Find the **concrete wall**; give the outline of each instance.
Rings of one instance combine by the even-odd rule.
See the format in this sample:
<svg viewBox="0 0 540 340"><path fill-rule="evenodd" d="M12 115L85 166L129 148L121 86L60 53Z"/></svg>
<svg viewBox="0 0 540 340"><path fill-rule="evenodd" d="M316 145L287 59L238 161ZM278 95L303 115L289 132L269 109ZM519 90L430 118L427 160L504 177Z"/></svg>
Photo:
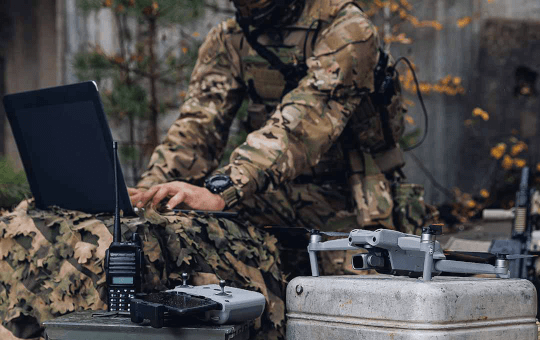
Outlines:
<svg viewBox="0 0 540 340"><path fill-rule="evenodd" d="M471 145L471 132L464 127L464 120L470 118L473 108L487 105L488 99L481 99L477 90L483 81L479 71L485 60L478 60L482 36L486 20L493 18L540 20L540 0L497 0L490 2L483 0L464 1L456 0L420 0L410 2L414 4L418 18L426 20L437 20L445 26L440 32L430 28L409 29L408 35L415 41L412 45L393 46L392 52L395 56L402 55L410 56L418 67L418 76L421 81L435 82L449 74L462 78L467 93L453 97L437 94L424 96L429 113L429 130L427 138L423 145L412 151L440 184L447 188L459 187L464 191L475 194L482 188L490 189L485 176L496 164L489 159L489 145L485 145L487 139L496 140L496 135L506 128L502 119L498 121L501 125L491 124L489 129L481 132L486 135L478 138L478 143ZM441 191L436 189L410 155L406 155L407 165L405 171L411 182L422 183L426 188L426 200L433 203L440 203L447 199ZM473 16L473 22L465 28L460 28L456 25L457 19L466 16ZM422 125L419 102L415 100L416 105L410 109L418 124ZM513 112L504 112L497 107L490 106L492 117L510 115ZM538 55L530 55L530 59L538 59ZM503 78L498 78L500 82L508 81ZM474 148L476 153L466 152ZM497 79L497 74L492 75Z"/></svg>
<svg viewBox="0 0 540 340"><path fill-rule="evenodd" d="M4 64L5 94L53 86L57 85L56 72L56 0L8 0L4 5L7 10L7 15L12 22L13 32L5 46L4 55ZM17 167L22 168L17 148L13 139L9 125L4 119L3 131L4 135L4 153L16 162Z"/></svg>

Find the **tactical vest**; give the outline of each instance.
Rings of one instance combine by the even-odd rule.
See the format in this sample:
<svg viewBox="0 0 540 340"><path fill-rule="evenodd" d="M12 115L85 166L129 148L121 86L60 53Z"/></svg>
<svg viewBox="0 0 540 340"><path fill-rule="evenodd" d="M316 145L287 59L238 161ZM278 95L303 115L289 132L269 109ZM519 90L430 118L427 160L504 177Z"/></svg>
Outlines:
<svg viewBox="0 0 540 340"><path fill-rule="evenodd" d="M394 94L383 106L376 93L366 95L358 109L351 117L344 135L353 136L352 141L355 146L351 153L350 138L345 147L341 143L337 143L324 155L319 163L305 174L315 179L319 177L338 177L343 178L345 173L350 174L348 183L352 188L359 225L364 226L380 224L392 229L392 212L393 204L390 193L390 186L384 175L390 173L404 165L402 153L397 144L403 133L404 127L404 110L398 76L393 74ZM294 25L278 32L266 32L258 37L258 42L280 59L281 63L305 68L303 62L312 55L318 33L327 26L343 7L354 2L347 0L308 0L300 20ZM248 132L261 128L271 115L284 94L287 82L283 73L251 47L240 28L236 26L236 46L241 59L244 81L248 89L249 99L247 125ZM366 190L376 189L375 197ZM391 66L391 60L387 66Z"/></svg>

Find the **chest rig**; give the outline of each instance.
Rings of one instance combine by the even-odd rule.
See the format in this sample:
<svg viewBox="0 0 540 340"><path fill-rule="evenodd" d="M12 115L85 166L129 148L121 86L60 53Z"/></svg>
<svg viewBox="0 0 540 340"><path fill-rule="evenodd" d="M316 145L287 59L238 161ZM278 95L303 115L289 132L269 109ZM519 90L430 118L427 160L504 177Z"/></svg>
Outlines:
<svg viewBox="0 0 540 340"><path fill-rule="evenodd" d="M403 132L403 121L404 111L397 72L392 67L390 57L380 49L378 65L374 70L374 92L367 95L363 99L360 106L351 117L341 142L335 144L323 157L318 165L311 170L313 178L348 177L359 225L364 226L380 224L392 229L392 219L391 215L393 204L390 192L390 186L385 177L404 166L402 153L397 144ZM341 8L354 2L343 0L319 0L329 6L318 13L326 13L326 16L313 19L303 27L288 27L277 29L260 29L250 30L249 26L240 24L247 46L243 46L248 52L242 54L244 81L248 88L249 99L247 127L249 131L259 129L267 120L285 95L298 86L299 81L307 74L306 58L311 57L318 35L331 21ZM343 176L346 172L350 176Z"/></svg>

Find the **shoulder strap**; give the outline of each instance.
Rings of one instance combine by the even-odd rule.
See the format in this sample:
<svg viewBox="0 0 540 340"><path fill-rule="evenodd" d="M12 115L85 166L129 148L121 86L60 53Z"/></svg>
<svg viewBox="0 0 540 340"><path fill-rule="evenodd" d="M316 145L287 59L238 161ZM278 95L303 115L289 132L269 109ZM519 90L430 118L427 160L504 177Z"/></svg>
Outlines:
<svg viewBox="0 0 540 340"><path fill-rule="evenodd" d="M254 50L262 57L269 62L271 66L282 74L286 82L285 88L282 94L282 98L284 96L293 89L297 87L299 80L307 74L307 66L303 62L296 65L286 64L270 50L257 41L258 34L251 32L247 23L237 19L243 31L247 41Z"/></svg>

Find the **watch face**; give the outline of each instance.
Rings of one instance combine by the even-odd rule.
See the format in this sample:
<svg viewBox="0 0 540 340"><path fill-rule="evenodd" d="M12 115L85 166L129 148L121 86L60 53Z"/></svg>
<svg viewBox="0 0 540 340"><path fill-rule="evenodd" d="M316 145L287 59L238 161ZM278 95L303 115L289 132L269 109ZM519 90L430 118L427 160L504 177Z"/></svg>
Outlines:
<svg viewBox="0 0 540 340"><path fill-rule="evenodd" d="M207 179L205 183L207 189L214 193L220 193L222 192L233 184L231 179L228 176L224 175L216 175Z"/></svg>
<svg viewBox="0 0 540 340"><path fill-rule="evenodd" d="M226 178L217 178L212 181L212 185L218 187L223 187L227 185L229 183L230 179Z"/></svg>

